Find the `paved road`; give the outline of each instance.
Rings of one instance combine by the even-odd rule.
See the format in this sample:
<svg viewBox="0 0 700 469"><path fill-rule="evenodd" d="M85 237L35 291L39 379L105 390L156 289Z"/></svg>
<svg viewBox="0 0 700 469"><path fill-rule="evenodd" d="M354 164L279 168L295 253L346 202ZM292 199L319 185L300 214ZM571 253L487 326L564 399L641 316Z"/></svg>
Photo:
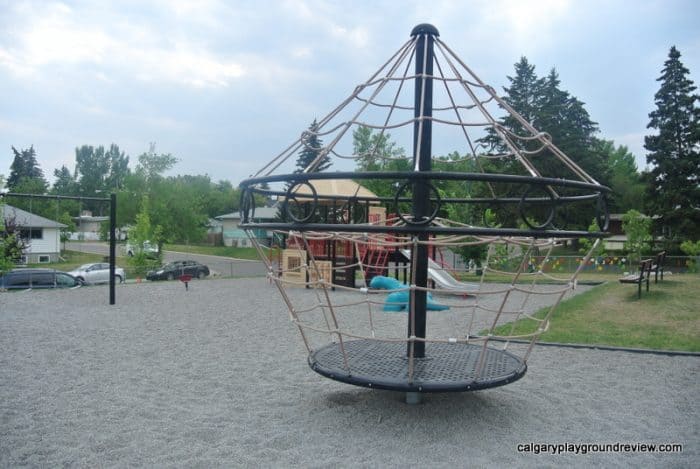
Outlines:
<svg viewBox="0 0 700 469"><path fill-rule="evenodd" d="M208 266L213 274L218 274L225 277L235 276L236 277L265 275L265 268L263 263L259 261L254 261L218 256L177 252L164 250L164 262L168 262L181 259L192 259ZM109 247L107 243L101 242L81 242L73 241L67 243L67 248L71 250L94 253L107 256L109 252ZM117 245L117 256L125 256L124 245Z"/></svg>

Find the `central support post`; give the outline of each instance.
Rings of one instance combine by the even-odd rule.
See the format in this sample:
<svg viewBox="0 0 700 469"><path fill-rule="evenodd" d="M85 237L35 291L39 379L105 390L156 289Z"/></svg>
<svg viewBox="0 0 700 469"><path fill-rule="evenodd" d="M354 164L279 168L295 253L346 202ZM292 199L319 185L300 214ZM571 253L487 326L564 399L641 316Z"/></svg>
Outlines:
<svg viewBox="0 0 700 469"><path fill-rule="evenodd" d="M432 119L434 38L440 35L434 26L427 24L422 24L415 27L410 35L416 37L415 60L415 79L413 172L431 171L432 141ZM423 290L411 290L409 310L414 312L414 319L409 314L408 337L426 338L426 324L427 292ZM429 180L416 179L413 184L412 207L413 220L419 222L428 218L431 214L430 187ZM412 263L414 274L411 282L418 287L426 288L428 284L428 245L419 243L412 251ZM416 225L414 236L421 242L428 242L427 225ZM425 341L416 341L413 348L413 356L422 359L425 355ZM411 355L411 346L409 342L407 354Z"/></svg>

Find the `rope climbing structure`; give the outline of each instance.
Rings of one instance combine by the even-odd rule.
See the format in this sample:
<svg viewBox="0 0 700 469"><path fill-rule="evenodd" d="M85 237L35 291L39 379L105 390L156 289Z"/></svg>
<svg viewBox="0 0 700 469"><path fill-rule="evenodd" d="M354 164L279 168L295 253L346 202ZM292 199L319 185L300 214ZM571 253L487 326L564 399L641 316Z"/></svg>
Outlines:
<svg viewBox="0 0 700 469"><path fill-rule="evenodd" d="M441 40L435 26L424 24L415 27L408 41L365 82L355 88L344 101L254 175L241 183L243 224L267 265L269 278L277 286L308 351L308 362L313 370L329 378L366 387L418 393L477 390L511 383L525 375L528 357L560 301L576 287L577 277L608 228L607 189L555 146L548 134L534 128L487 85ZM562 273L551 270L552 249L564 241L582 238L595 240L575 271ZM280 220L265 223L255 219L255 200L261 196L280 200ZM260 244L260 229L284 240L283 254L277 263L269 258ZM569 226L572 213L590 213L600 227L596 232ZM297 153L312 149L317 157L301 172L293 172ZM413 149L411 158L387 149L388 136ZM352 141L356 132L373 132L372 145L362 149ZM476 253L480 266L456 266L465 253ZM455 184L467 188L468 196L452 197L446 188ZM339 193L325 189L339 180L352 189ZM334 171L316 171L327 160L335 163ZM337 171L353 161L359 170ZM517 126L502 125L504 115ZM441 171L432 168L439 159ZM312 146L323 139L328 144Z"/></svg>

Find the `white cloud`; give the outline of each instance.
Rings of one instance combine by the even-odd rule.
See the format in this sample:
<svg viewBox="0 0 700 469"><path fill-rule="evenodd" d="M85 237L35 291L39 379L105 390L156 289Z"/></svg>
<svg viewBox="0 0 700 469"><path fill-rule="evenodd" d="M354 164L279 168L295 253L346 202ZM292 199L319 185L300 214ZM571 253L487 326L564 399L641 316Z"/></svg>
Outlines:
<svg viewBox="0 0 700 469"><path fill-rule="evenodd" d="M309 47L297 47L292 49L291 54L293 58L302 59L304 59L312 57L313 53L311 48Z"/></svg>
<svg viewBox="0 0 700 469"><path fill-rule="evenodd" d="M128 51L126 54L128 59L134 62L139 66L134 67L137 77L143 81L156 82L174 82L198 87L217 86L228 86L234 79L245 75L245 68L237 62L220 58L205 51L195 49L185 44L170 49L163 49L151 48L143 50Z"/></svg>
<svg viewBox="0 0 700 469"><path fill-rule="evenodd" d="M283 4L285 10L295 16L297 20L305 23L299 27L315 29L321 31L334 41L341 41L354 48L363 48L369 45L371 36L367 27L362 24L361 18L364 13L358 12L355 21L356 26L349 28L343 25L348 23L347 15L351 9L352 3L342 4L336 6L327 2L315 0L286 0Z"/></svg>
<svg viewBox="0 0 700 469"><path fill-rule="evenodd" d="M102 80L114 73L151 82L168 82L198 87L217 86L226 86L245 74L245 68L232 58L215 54L203 46L184 39L173 41L165 39L147 27L116 21L108 24L103 17L94 17L90 12L78 14L69 7L60 3L51 5L41 12L36 12L36 19L27 27L14 31L14 43L11 47L0 44L0 66L19 76L38 79L47 75L54 81L56 76L45 71L55 68L78 70L82 66L91 66L98 69L94 76Z"/></svg>

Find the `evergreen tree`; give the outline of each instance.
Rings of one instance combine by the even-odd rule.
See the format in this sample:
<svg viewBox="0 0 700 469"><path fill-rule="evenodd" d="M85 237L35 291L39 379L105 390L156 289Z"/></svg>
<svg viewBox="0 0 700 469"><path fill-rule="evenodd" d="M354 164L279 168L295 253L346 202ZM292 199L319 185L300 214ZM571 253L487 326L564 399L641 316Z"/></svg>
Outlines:
<svg viewBox="0 0 700 469"><path fill-rule="evenodd" d="M662 83L655 97L656 109L649 114L650 121L647 128L656 130L656 135L645 136L645 148L648 152L647 161L652 167L647 176L649 209L653 215L658 215L657 226L664 228L664 235L671 240L700 238L700 110L698 106L699 96L693 93L697 88L688 77L689 71L680 61L681 53L673 46L670 51L661 75L657 80Z"/></svg>
<svg viewBox="0 0 700 469"><path fill-rule="evenodd" d="M541 103L544 80L536 76L535 66L529 63L526 57L522 57L514 66L516 75L507 77L511 87L503 87L504 93L503 100L528 122L535 125L540 116L539 110ZM487 136L478 141L487 148L487 154L511 152L506 144L493 128L487 128ZM509 113L498 122L504 128L516 135L524 135L526 131L520 122ZM538 145L533 142L519 142L510 135L508 138L517 146L527 150L534 150ZM505 173L525 174L520 165L513 165L507 164L500 169Z"/></svg>
<svg viewBox="0 0 700 469"><path fill-rule="evenodd" d="M326 154L312 167L310 166L320 154L322 150L323 144L318 135L318 124L315 118L314 120L302 137L302 146L296 162L296 168L295 173L302 173L308 169L308 172L320 172L331 166L330 156Z"/></svg>
<svg viewBox="0 0 700 469"><path fill-rule="evenodd" d="M43 190L38 193L42 193L47 189L48 184L38 163L36 157L36 153L32 145L29 149L23 149L19 151L13 146L11 148L14 154L14 158L11 167L11 171L7 183L7 188L11 191L16 191L17 186L21 184L23 179L33 179L39 181Z"/></svg>
<svg viewBox="0 0 700 469"><path fill-rule="evenodd" d="M505 94L503 98L510 107L540 132L545 132L551 136L553 144L598 181L606 185L609 178L604 155L596 150L598 126L591 119L582 101L561 88L560 80L555 68L544 78L539 78L535 72L535 67L523 56L515 66L515 75L507 77L510 83L510 87L504 87ZM532 139L532 133L514 116L508 114L498 122L505 136L513 147L518 148L532 164L541 176L557 178L571 178L573 173L540 140ZM558 208L554 224L560 228L585 230L594 216L594 207L568 206ZM521 175L530 175L519 161L511 160L487 161L482 165L489 171ZM510 153L511 149L494 128L488 128L486 136L478 141L488 149L487 153ZM514 210L506 209L499 211L498 216L503 218L502 222L517 216ZM558 193L563 196L569 195L570 190L559 188ZM500 194L500 196L521 197L520 193ZM482 192L474 195L490 195L485 187L481 187Z"/></svg>
<svg viewBox="0 0 700 469"><path fill-rule="evenodd" d="M538 130L547 132L552 138L553 143L570 158L600 182L607 181L605 162L602 155L594 151L595 135L598 131L597 123L592 121L582 102L568 92L560 89L560 81L556 70L552 69L543 82L535 116L532 123ZM543 176L554 177L566 177L568 173L563 163L553 156L549 150L545 150L537 157L533 157L533 161Z"/></svg>

